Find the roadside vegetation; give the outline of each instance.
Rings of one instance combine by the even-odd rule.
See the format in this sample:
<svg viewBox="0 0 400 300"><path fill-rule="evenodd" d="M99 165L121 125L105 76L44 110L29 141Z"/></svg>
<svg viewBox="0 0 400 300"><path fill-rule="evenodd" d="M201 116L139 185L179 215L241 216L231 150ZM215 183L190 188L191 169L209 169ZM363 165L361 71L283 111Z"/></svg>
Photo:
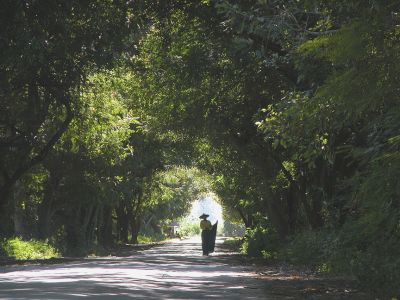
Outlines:
<svg viewBox="0 0 400 300"><path fill-rule="evenodd" d="M47 259L51 258L60 257L60 253L53 247L47 243L34 240L25 241L19 238L14 238L12 239L7 239L0 243L0 258L13 258L19 260L24 260L33 259L31 260L40 259Z"/></svg>

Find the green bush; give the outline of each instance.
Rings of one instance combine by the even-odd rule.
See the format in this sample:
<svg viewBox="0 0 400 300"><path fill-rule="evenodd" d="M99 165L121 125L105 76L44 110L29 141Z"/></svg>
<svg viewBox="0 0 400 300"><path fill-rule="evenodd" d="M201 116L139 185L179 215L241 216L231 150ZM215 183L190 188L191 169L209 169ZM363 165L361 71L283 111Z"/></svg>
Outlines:
<svg viewBox="0 0 400 300"><path fill-rule="evenodd" d="M278 236L275 230L270 227L265 228L258 226L253 229L247 229L244 242L241 247L241 251L253 257L263 257L267 259L272 258L276 258L280 244Z"/></svg>
<svg viewBox="0 0 400 300"><path fill-rule="evenodd" d="M334 251L335 246L330 234L324 231L305 231L294 236L289 240L285 247L283 247L279 254L280 258L296 265L305 265L313 267L320 271L332 271L332 266L330 262L331 253Z"/></svg>
<svg viewBox="0 0 400 300"><path fill-rule="evenodd" d="M162 241L166 239L166 236L161 231L155 230L151 227L149 225L149 227L141 229L139 234L138 237L138 243L141 244L145 244L149 243ZM131 239L130 235L129 237L129 241Z"/></svg>
<svg viewBox="0 0 400 300"><path fill-rule="evenodd" d="M359 282L362 289L367 290L378 297L383 296L388 298L400 296L400 259L399 255L400 243L399 237L392 233L385 234L380 231L372 232L370 226L362 226L357 222L349 222L338 232L331 232L326 230L316 231L308 231L300 233L293 237L278 253L279 258L296 265L305 265L310 266L319 271L354 276Z"/></svg>
<svg viewBox="0 0 400 300"><path fill-rule="evenodd" d="M369 246L367 251L359 252L357 256L351 261L353 272L360 282L363 287L371 291L378 296L384 296L389 298L400 297L400 259L397 253L400 248L399 242L397 245L388 243L381 243L378 241Z"/></svg>
<svg viewBox="0 0 400 300"><path fill-rule="evenodd" d="M350 272L358 279L362 287L369 290L378 296L384 296L388 298L396 297L400 297L400 257L399 253L400 245L400 224L398 229L391 228L387 223L392 223L394 218L398 223L398 217L387 214L385 218L375 215L374 219L369 219L367 223L363 223L358 220L354 222L348 222L339 235L340 241L339 251L335 252L332 258L341 268ZM380 227L375 224L375 221L379 223Z"/></svg>
<svg viewBox="0 0 400 300"><path fill-rule="evenodd" d="M201 231L198 223L182 223L179 228L178 231L178 235L182 237L188 236L192 236L200 234Z"/></svg>
<svg viewBox="0 0 400 300"><path fill-rule="evenodd" d="M148 235L144 234L139 234L138 237L138 243L141 244L145 244L157 242L164 240L165 240L165 237L163 235L159 234Z"/></svg>
<svg viewBox="0 0 400 300"><path fill-rule="evenodd" d="M18 238L8 239L1 243L2 252L8 257L12 257L19 260L28 259L46 259L55 257L59 257L60 255L57 250L48 244L44 242L38 241L36 240L24 241L17 237Z"/></svg>

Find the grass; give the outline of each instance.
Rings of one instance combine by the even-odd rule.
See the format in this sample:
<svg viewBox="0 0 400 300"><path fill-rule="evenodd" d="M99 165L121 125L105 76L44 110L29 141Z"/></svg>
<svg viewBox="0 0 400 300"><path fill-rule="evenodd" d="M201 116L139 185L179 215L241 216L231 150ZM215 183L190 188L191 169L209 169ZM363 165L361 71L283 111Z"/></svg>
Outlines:
<svg viewBox="0 0 400 300"><path fill-rule="evenodd" d="M153 237L145 235L138 235L138 243L141 244L146 244L151 243L156 241Z"/></svg>
<svg viewBox="0 0 400 300"><path fill-rule="evenodd" d="M56 249L50 245L44 242L33 240L25 241L17 237L11 239L5 240L0 243L0 249L2 254L6 257L13 258L18 260L39 259L47 259L56 257L60 257L60 253Z"/></svg>

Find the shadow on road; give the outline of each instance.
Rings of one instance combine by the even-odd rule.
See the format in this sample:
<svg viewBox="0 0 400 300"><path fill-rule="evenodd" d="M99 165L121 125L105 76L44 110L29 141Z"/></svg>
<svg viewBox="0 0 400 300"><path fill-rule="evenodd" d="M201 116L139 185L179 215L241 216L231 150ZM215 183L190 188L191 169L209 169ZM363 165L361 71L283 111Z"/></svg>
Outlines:
<svg viewBox="0 0 400 300"><path fill-rule="evenodd" d="M131 298L144 299L319 299L344 299L342 294L326 293L330 288L315 294L315 287L321 288L321 282L310 280L299 280L295 281L266 279L252 272L252 266L240 266L240 255L228 252L221 247L222 240L218 239L216 255L206 257L201 256L201 247L199 239L191 239L166 244L138 252L131 256L121 257L105 257L85 260L66 264L39 266L16 266L2 268L0 272L0 299L76 299L81 298L90 299L127 299Z"/></svg>

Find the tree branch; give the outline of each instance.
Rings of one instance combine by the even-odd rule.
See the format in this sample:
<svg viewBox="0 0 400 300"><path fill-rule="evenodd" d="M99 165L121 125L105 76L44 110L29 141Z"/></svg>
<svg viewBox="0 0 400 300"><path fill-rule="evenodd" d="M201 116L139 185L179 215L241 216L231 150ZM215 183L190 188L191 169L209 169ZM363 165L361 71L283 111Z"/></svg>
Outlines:
<svg viewBox="0 0 400 300"><path fill-rule="evenodd" d="M68 101L64 101L64 105L66 109L66 116L59 128L54 134L44 147L40 150L38 154L25 164L19 167L14 173L11 178L12 183L19 179L22 175L32 167L42 161L48 154L53 147L61 137L63 133L67 130L69 125L73 118L73 115L70 103Z"/></svg>

